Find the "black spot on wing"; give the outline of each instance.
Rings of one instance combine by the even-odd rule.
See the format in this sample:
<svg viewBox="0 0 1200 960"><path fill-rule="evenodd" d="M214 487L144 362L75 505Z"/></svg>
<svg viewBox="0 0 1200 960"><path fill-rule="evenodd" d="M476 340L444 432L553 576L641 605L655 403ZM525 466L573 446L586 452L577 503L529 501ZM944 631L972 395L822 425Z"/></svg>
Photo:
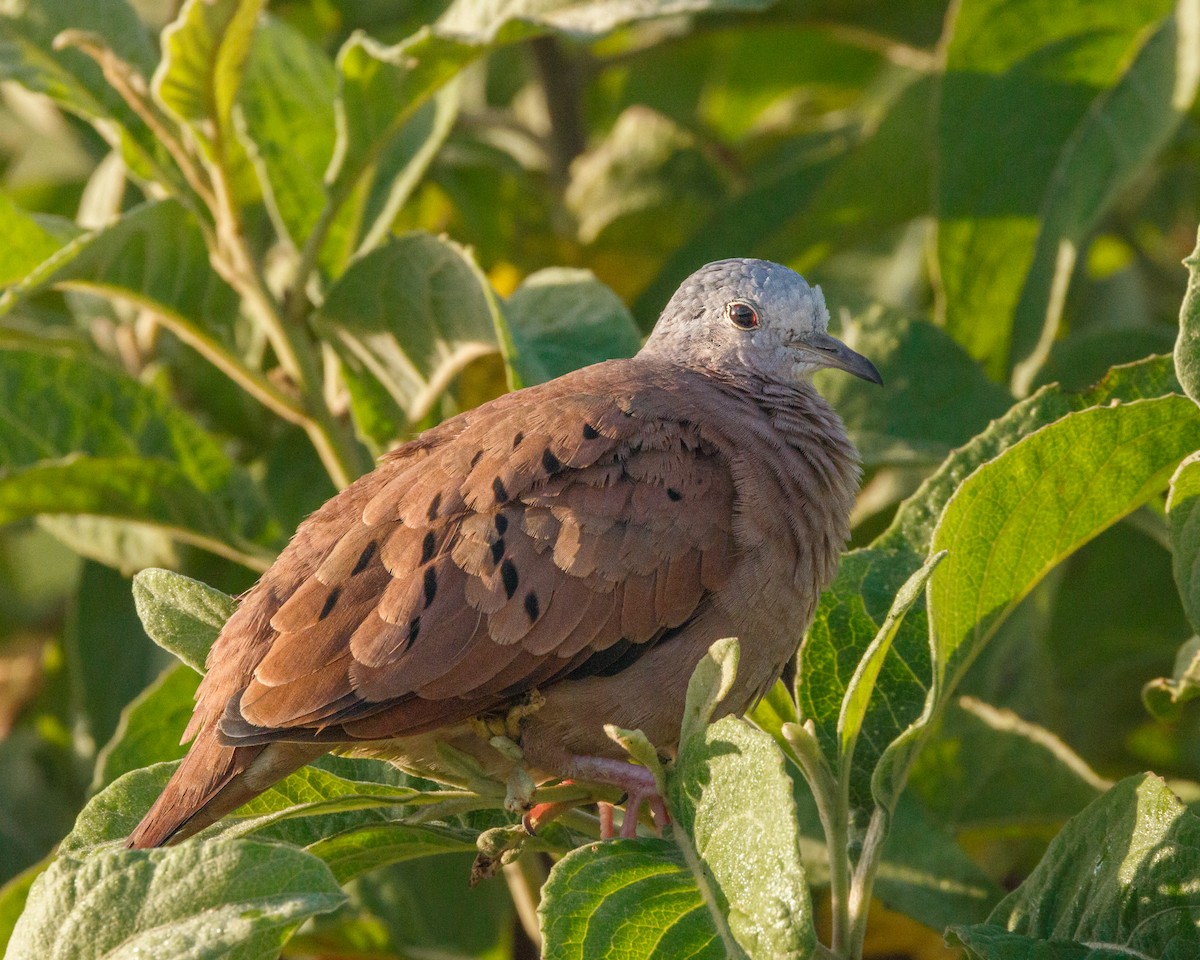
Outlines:
<svg viewBox="0 0 1200 960"><path fill-rule="evenodd" d="M519 584L519 575L515 564L511 558L506 558L501 565L501 576L504 588L508 599L512 599L516 591Z"/></svg>

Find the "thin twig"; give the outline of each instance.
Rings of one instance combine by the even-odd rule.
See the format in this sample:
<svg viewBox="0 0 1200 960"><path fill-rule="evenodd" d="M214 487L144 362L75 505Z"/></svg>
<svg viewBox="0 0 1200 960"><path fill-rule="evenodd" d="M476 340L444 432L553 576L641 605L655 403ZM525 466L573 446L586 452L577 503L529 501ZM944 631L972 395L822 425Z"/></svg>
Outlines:
<svg viewBox="0 0 1200 960"><path fill-rule="evenodd" d="M503 872L519 919L527 937L541 951L542 941L537 912L541 897L541 890L547 878L547 873L541 854L527 849L513 862L504 865Z"/></svg>

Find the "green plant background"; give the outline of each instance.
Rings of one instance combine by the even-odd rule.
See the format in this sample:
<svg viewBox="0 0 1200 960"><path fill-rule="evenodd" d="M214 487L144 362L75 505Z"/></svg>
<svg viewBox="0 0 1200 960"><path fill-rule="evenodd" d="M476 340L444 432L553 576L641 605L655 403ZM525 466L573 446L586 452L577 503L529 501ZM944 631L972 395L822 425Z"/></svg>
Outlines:
<svg viewBox="0 0 1200 960"><path fill-rule="evenodd" d="M0 6L0 892L0 940L10 957L530 957L512 894L553 859L540 925L546 957L811 956L1067 958L1200 955L1197 824L1185 804L1200 802L1200 599L1200 265L1194 255L1200 218L1199 0L673 0L415 0L13 0ZM589 823L570 820L529 846L521 870L466 888L477 837L510 838L494 783L440 792L373 763L332 758L293 777L193 844L145 855L119 845L168 776L207 647L233 604L305 516L398 440L506 391L635 350L675 285L701 263L730 255L783 261L823 287L841 335L880 366L886 391L832 373L818 378L862 452L866 472L851 547L798 656L795 686L778 686L748 724L693 725L665 782L680 820L671 838L584 847ZM737 871L736 846L759 837L758 882ZM730 655L697 680L696 718Z"/></svg>

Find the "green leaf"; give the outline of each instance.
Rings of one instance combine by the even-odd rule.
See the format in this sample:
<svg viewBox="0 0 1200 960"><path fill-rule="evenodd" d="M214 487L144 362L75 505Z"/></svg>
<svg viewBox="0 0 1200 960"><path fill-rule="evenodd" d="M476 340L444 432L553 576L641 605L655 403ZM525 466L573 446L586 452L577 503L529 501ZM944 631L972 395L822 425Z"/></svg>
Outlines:
<svg viewBox="0 0 1200 960"><path fill-rule="evenodd" d="M230 815L208 828L201 836L242 837L254 833L260 838L303 846L361 825L385 822L406 804L432 804L440 797L403 784L349 779L312 764L277 782ZM161 793L178 764L167 761L134 770L117 778L92 798L81 811L70 834L61 842L60 852L80 859L114 842L124 840ZM393 771L381 764L385 776ZM393 780L405 779L396 771Z"/></svg>
<svg viewBox="0 0 1200 960"><path fill-rule="evenodd" d="M472 360L498 352L502 339L496 332L505 324L494 295L467 253L455 243L414 232L394 239L356 261L331 288L317 318L318 329L335 347L343 361L359 429L379 445L394 439L403 424L422 420L453 380ZM387 402L393 406L391 418L373 412Z"/></svg>
<svg viewBox="0 0 1200 960"><path fill-rule="evenodd" d="M766 734L735 718L726 718L681 742L680 756L668 779L671 808L681 835L677 840L690 866L715 880L714 893L726 914L732 936L752 960L759 958L808 958L815 947L812 908L800 854L799 835L792 797L792 787L780 751Z"/></svg>
<svg viewBox="0 0 1200 960"><path fill-rule="evenodd" d="M1035 871L991 913L985 925L950 928L950 941L963 946L978 960L1029 958L1095 958L1158 957L1181 960L1200 951L1200 895L1194 882L1200 867L1200 824L1156 776L1142 775L1123 780L1072 820L1054 840Z"/></svg>
<svg viewBox="0 0 1200 960"><path fill-rule="evenodd" d="M203 583L169 570L152 569L140 572L133 579L133 593L138 614L147 633L153 641L173 654L199 674L205 673L208 652L220 631L237 606L235 599Z"/></svg>
<svg viewBox="0 0 1200 960"><path fill-rule="evenodd" d="M50 857L30 867L8 880L0 889L0 951L6 951L16 925L26 905L31 887L36 879L50 866Z"/></svg>
<svg viewBox="0 0 1200 960"><path fill-rule="evenodd" d="M228 343L232 340L231 319L237 316L239 297L212 269L205 240L191 215L179 204L171 200L145 203L123 215L113 225L79 236L0 296L0 317L9 313L19 304L48 287L85 291L155 309L181 336Z"/></svg>
<svg viewBox="0 0 1200 960"><path fill-rule="evenodd" d="M1049 7L1035 0L970 0L956 9L939 106L938 153L938 270L940 300L948 331L999 380L1019 361L1034 357L1017 378L1027 385L1052 341L1078 243L1118 194L1157 153L1191 103L1199 72L1194 1L1143 0L1117 5L1091 0Z"/></svg>
<svg viewBox="0 0 1200 960"><path fill-rule="evenodd" d="M431 824L417 826L392 822L365 825L313 842L307 849L330 866L340 883L386 865L436 855L460 852L476 852L475 832Z"/></svg>
<svg viewBox="0 0 1200 960"><path fill-rule="evenodd" d="M564 200L578 219L578 235L585 244L602 240L613 247L630 242L640 249L670 249L684 239L680 228L699 219L726 190L724 178L702 149L696 137L665 116L639 104L623 112L606 138L572 164L571 179Z"/></svg>
<svg viewBox="0 0 1200 960"><path fill-rule="evenodd" d="M822 593L815 615L799 654L795 700L801 720L812 720L815 736L832 767L839 756L839 723L850 684L872 643L879 636L896 597L920 562L907 553L869 548L844 554L835 581ZM868 809L872 806L871 775L885 747L897 738L920 713L927 698L931 674L929 640L924 597L918 596L898 627L861 721L849 777L851 808Z"/></svg>
<svg viewBox="0 0 1200 960"><path fill-rule="evenodd" d="M424 103L384 146L380 153L369 190L365 192L361 211L355 211L355 218L360 220L361 236L355 252L357 256L381 245L392 232L393 223L451 133L458 117L462 87L457 77L443 86Z"/></svg>
<svg viewBox="0 0 1200 960"><path fill-rule="evenodd" d="M255 33L237 103L241 110L239 131L257 168L263 192L277 222L277 230L299 247L312 231L327 200L323 175L334 154L335 125L334 106L337 82L335 67L323 50L292 25L268 16Z"/></svg>
<svg viewBox="0 0 1200 960"><path fill-rule="evenodd" d="M950 555L928 592L936 649L936 677L943 692L951 687L1003 618L1053 566L1091 538L1157 493L1183 456L1200 446L1200 412L1184 397L1173 395L1073 412L1019 442L965 480L947 506L934 533L934 549L947 549Z"/></svg>
<svg viewBox="0 0 1200 960"><path fill-rule="evenodd" d="M922 751L911 773L911 790L941 827L968 837L976 850L989 839L1010 849L1020 837L1043 843L1068 819L1098 797L1112 784L1100 777L1059 738L1045 728L1021 719L1009 710L999 709L972 697L962 697L948 706L938 729Z"/></svg>
<svg viewBox="0 0 1200 960"><path fill-rule="evenodd" d="M387 47L360 33L352 35L338 54L339 93L336 103L338 122L334 158L325 178L333 198L345 198L364 171L377 161L384 149L400 132L420 107L467 64L484 52L482 48L449 36L440 35L427 27L395 46Z"/></svg>
<svg viewBox="0 0 1200 960"><path fill-rule="evenodd" d="M681 745L702 734L711 719L718 703L727 695L735 680L740 654L738 639L730 637L715 641L694 669L687 688L680 737Z"/></svg>
<svg viewBox="0 0 1200 960"><path fill-rule="evenodd" d="M219 442L159 393L100 364L80 359L13 350L0 352L0 465L0 523L40 513L87 513L152 524L219 553L257 565L263 561L263 550L250 541L274 538L273 524L258 489L245 471L229 459Z"/></svg>
<svg viewBox="0 0 1200 960"><path fill-rule="evenodd" d="M680 956L768 958L809 957L815 945L810 902L801 861L791 782L783 768L783 758L769 736L731 717L686 738L678 761L668 773L668 792L675 821L671 834L674 843L657 840L620 841L590 845L573 851L556 865L544 889L540 911L547 959L597 956L607 951L629 957ZM703 700L708 703L719 692L718 665L714 660L709 679L718 683ZM647 927L656 930L655 938L645 937Z"/></svg>
<svg viewBox="0 0 1200 960"><path fill-rule="evenodd" d="M1012 358L1025 358L1013 373L1018 393L1024 393L1055 341L1059 328L1064 297L1079 245L1125 189L1149 167L1168 142L1195 99L1200 72L1200 6L1193 0L1180 0L1143 43L1117 83L1091 104L1087 115L1065 144L1047 188L1033 261L1015 312Z"/></svg>
<svg viewBox="0 0 1200 960"><path fill-rule="evenodd" d="M836 371L824 372L815 379L821 392L841 416L866 466L941 461L952 449L966 443L1009 409L1013 401L1008 391L989 380L975 361L940 329L927 322L909 318L892 311L873 310L842 331L844 339L876 364L886 385L882 394L878 387Z"/></svg>
<svg viewBox="0 0 1200 960"><path fill-rule="evenodd" d="M328 868L314 856L287 846L242 840L213 840L148 851L105 850L80 861L62 856L35 882L25 911L18 923L6 955L16 960L55 956L123 960L146 956L202 958L275 958L293 929L308 917L338 908L346 899Z"/></svg>
<svg viewBox="0 0 1200 960"><path fill-rule="evenodd" d="M188 748L180 740L195 708L194 696L199 683L198 673L184 664L176 664L165 671L124 708L116 730L97 758L92 784L93 791L98 791L126 773L160 762L180 759Z"/></svg>
<svg viewBox="0 0 1200 960"><path fill-rule="evenodd" d="M72 222L39 216L20 210L6 194L0 192L0 231L8 239L0 255L0 287L9 285L21 279L75 237L79 231Z"/></svg>
<svg viewBox="0 0 1200 960"><path fill-rule="evenodd" d="M1200 405L1200 231L1198 231L1196 248L1184 262L1189 274L1187 290L1181 306L1179 333L1174 352L1175 366L1179 380L1188 396Z"/></svg>
<svg viewBox="0 0 1200 960"><path fill-rule="evenodd" d="M641 338L628 310L619 298L588 271L563 268L548 268L529 275L505 302L504 309L517 350L515 364L525 385L544 382L587 365L614 358L632 356L640 347Z"/></svg>
<svg viewBox="0 0 1200 960"><path fill-rule="evenodd" d="M800 839L791 783L781 753L769 735L729 716L708 727L707 720L735 681L738 641L728 637L714 643L690 677L677 761L667 769L667 797L674 820L669 836L674 841L642 840L592 844L569 853L552 869L539 910L547 960L610 954L632 957L679 956L774 958L808 958L816 947L811 904L800 855ZM655 939L644 936L647 928L657 931Z"/></svg>
<svg viewBox="0 0 1200 960"><path fill-rule="evenodd" d="M1200 631L1200 453L1194 453L1182 462L1171 481L1167 505L1169 516L1174 578L1186 612L1194 628Z"/></svg>
<svg viewBox="0 0 1200 960"><path fill-rule="evenodd" d="M465 38L477 44L512 43L551 29L584 40L596 38L628 23L673 15L724 11L751 12L768 7L768 0L602 0L586 4L557 0L548 3L529 0L455 0L436 24L440 31Z"/></svg>
<svg viewBox="0 0 1200 960"><path fill-rule="evenodd" d="M81 713L77 718L79 736L85 733L91 740L91 752L109 739L117 727L123 708L162 670L163 658L147 638L140 626L126 576L97 562L85 560L80 565L78 583L62 638L75 704Z"/></svg>
<svg viewBox="0 0 1200 960"><path fill-rule="evenodd" d="M731 955L706 910L695 880L679 848L668 840L619 840L577 848L556 864L543 888L539 910L545 960L583 960L607 954L635 960L663 956L692 958L696 960L728 960ZM643 923L635 919L645 914Z"/></svg>
<svg viewBox="0 0 1200 960"><path fill-rule="evenodd" d="M872 793L885 806L901 789L926 727L1001 621L1053 566L1101 531L1142 504L1162 487L1164 478L1187 452L1200 444L1200 418L1185 397L1169 396L1072 412L1021 441L965 479L947 506L934 533L934 549L946 549L950 556L929 589L934 682L921 715L884 753L872 777Z"/></svg>
<svg viewBox="0 0 1200 960"><path fill-rule="evenodd" d="M1182 714L1182 705L1200 696L1200 637L1194 637L1181 646L1178 652L1172 677L1151 680L1143 687L1142 696L1146 709L1158 719L1168 722L1178 722Z"/></svg>
<svg viewBox="0 0 1200 960"><path fill-rule="evenodd" d="M942 551L934 554L901 586L876 636L871 642L847 684L837 722L839 745L839 755L843 764L851 762L880 673L905 616L920 597L939 563L945 559L946 553Z"/></svg>
<svg viewBox="0 0 1200 960"><path fill-rule="evenodd" d="M872 546L883 549L906 550L923 557L930 549L934 528L947 502L966 477L987 461L994 459L1030 433L1075 411L1113 402L1127 403L1142 398L1158 397L1179 390L1168 359L1159 357L1114 368L1098 384L1084 391L1068 391L1056 386L1046 387L1016 404L1003 416L949 457L899 509L890 527Z"/></svg>
<svg viewBox="0 0 1200 960"><path fill-rule="evenodd" d="M150 84L158 100L190 129L219 168L236 198L242 202L254 199L257 189L246 153L235 133L232 114L258 18L267 0L186 0L173 23L165 28L162 35L163 56Z"/></svg>

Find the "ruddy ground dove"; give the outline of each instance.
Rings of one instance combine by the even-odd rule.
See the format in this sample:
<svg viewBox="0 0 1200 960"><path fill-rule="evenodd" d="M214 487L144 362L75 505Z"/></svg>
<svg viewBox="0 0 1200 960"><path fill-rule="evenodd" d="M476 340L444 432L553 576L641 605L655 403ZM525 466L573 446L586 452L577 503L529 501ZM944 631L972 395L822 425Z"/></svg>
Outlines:
<svg viewBox="0 0 1200 960"><path fill-rule="evenodd" d="M194 738L189 754L128 842L146 848L191 835L327 750L352 745L419 770L436 769L438 739L469 752L498 777L514 762L481 738L473 718L506 712L536 695L540 706L523 715L518 740L527 767L536 779L571 778L617 785L629 794L629 829L641 800L656 799L648 769L630 763L602 729L606 723L643 731L661 750L675 748L689 675L716 638L738 636L742 651L737 679L718 712L743 713L775 681L794 652L844 544L861 469L841 421L810 383L812 372L830 366L878 383L875 366L828 334L823 294L786 267L758 260L732 259L706 265L682 283L635 358L607 361L505 396L446 421L383 457L378 467L337 495L306 520L276 562L246 595L212 647L186 739Z"/></svg>

